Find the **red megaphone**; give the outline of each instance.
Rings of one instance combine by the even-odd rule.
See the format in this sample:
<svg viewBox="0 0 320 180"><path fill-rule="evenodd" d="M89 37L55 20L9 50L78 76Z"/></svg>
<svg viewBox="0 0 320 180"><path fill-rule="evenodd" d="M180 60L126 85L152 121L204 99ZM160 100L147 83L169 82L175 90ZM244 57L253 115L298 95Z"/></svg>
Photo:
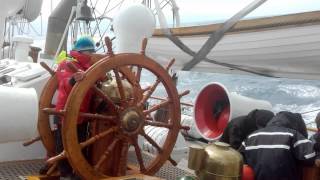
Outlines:
<svg viewBox="0 0 320 180"><path fill-rule="evenodd" d="M258 100L246 97L235 93L231 93L220 83L215 82L207 85L201 90L196 99L194 107L194 118L198 133L205 139L210 141L219 139L228 123L232 119L239 116L246 115L251 111L255 109L264 109L271 110L272 106L269 102L262 100Z"/></svg>

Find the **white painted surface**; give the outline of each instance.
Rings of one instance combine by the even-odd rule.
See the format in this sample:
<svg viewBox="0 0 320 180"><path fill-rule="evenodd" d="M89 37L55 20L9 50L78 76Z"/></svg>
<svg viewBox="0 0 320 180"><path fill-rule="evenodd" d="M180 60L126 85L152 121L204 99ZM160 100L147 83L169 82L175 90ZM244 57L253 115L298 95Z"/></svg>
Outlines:
<svg viewBox="0 0 320 180"><path fill-rule="evenodd" d="M134 4L120 11L114 19L113 24L115 34L116 38L116 53L136 53L140 52L141 48L142 40L145 38L151 37L155 27L155 19L153 14L150 9L141 4Z"/></svg>
<svg viewBox="0 0 320 180"><path fill-rule="evenodd" d="M28 140L38 135L37 129L38 109L38 100L36 91L32 88L17 88L5 87L1 86L0 89L0 125L1 123L0 130L0 143L3 143Z"/></svg>
<svg viewBox="0 0 320 180"><path fill-rule="evenodd" d="M22 62L33 62L31 58L31 61L29 57L30 46L33 42L33 39L29 37L25 36L15 36L14 38L13 36L13 41L15 44L15 60Z"/></svg>

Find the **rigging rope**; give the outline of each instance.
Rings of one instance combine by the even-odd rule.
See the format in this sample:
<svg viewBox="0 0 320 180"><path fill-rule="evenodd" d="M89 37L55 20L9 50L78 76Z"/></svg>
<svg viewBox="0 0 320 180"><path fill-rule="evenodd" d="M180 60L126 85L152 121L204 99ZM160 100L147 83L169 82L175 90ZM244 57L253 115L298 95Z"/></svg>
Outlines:
<svg viewBox="0 0 320 180"><path fill-rule="evenodd" d="M107 10L107 9L109 6L111 0L109 0L101 16L101 17L105 16L105 14ZM96 29L100 27L99 26L102 20L102 18L100 19L99 17L99 23L97 24L96 25L93 32L94 33L98 30ZM95 4L94 11L96 9L96 5Z"/></svg>
<svg viewBox="0 0 320 180"><path fill-rule="evenodd" d="M93 13L96 24L98 24L97 17L95 11L93 11ZM99 43L102 38L100 28L98 28L98 32L100 37ZM93 8L93 5L92 0L90 0L91 5ZM90 27L90 31L93 37L93 35ZM103 45L103 47L105 53L105 48Z"/></svg>
<svg viewBox="0 0 320 180"><path fill-rule="evenodd" d="M310 111L302 112L299 114L306 114L314 112L320 111L320 107L319 109L310 110Z"/></svg>

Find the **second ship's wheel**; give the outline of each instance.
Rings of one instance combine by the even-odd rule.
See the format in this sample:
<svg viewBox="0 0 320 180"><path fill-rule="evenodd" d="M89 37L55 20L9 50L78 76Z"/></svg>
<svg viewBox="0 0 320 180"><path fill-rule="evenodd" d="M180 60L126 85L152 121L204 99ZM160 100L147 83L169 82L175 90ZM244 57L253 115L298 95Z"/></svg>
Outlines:
<svg viewBox="0 0 320 180"><path fill-rule="evenodd" d="M166 69L143 54L125 54L113 55L100 61L85 72L85 78L74 86L70 94L66 105L65 114L65 122L63 126L63 142L68 159L75 171L85 179L101 179L106 177L121 176L132 173L133 174L141 173L151 175L158 171L163 164L168 160L175 163L169 155L173 149L180 129L182 128L180 124L180 97L188 93L187 91L179 95L172 81L168 71L173 62L172 60ZM95 92L95 95L103 99L108 106L108 111L92 114L91 117L95 117L100 121L106 121L108 126L105 130L97 134L93 135L84 142L78 142L77 125L77 120L83 113L79 112L81 103L86 95L90 91ZM109 95L102 92L97 86L101 80L101 77L105 77L108 73L112 75L116 82L120 98L118 102L114 101ZM95 162L90 161L82 153L83 148L93 145L106 136L112 137L108 144L104 149ZM143 161L143 154L138 142L138 137L142 137L152 145L159 152L151 161L147 162ZM159 144L144 131L145 126L151 126L167 128L168 133L163 144ZM164 88L164 94L165 100L146 109L145 104L153 93L159 84ZM169 109L169 121L166 123L153 121L151 113L165 106ZM145 89L141 89L140 81L141 71L146 71L157 77L155 83ZM133 150L138 162L138 166L128 165L127 158L129 149ZM129 80L133 78L127 77L129 73L123 73L121 69L127 69L129 68L136 69L134 81ZM127 96L123 83L126 78L132 88L132 93ZM107 167L102 170L102 166ZM108 165L104 166L105 162Z"/></svg>
<svg viewBox="0 0 320 180"><path fill-rule="evenodd" d="M56 91L58 87L58 81L56 73L45 63L41 62L41 66L48 71L50 75L51 75L43 88L39 101L39 108L37 128L39 133L39 136L47 152L47 158L54 157L56 154L55 142L54 135L54 129L51 128L50 123L50 115L58 115L62 113L60 112L56 112L55 109L55 102L54 98ZM107 56L105 55L95 54L96 55L92 55L91 60L93 64L102 58ZM55 165L53 166L50 165L51 168L49 169L48 174L49 175L54 172L55 168L56 168L57 164L53 164ZM39 138L34 138L36 139L30 141L30 142L26 143L26 145L30 145L30 144L35 142Z"/></svg>
<svg viewBox="0 0 320 180"><path fill-rule="evenodd" d="M51 70L46 64L42 63L42 66L46 67L51 74L51 76L44 87L44 89L40 97L39 103L38 124L38 130L43 144L47 151L47 156L50 157L54 156L56 154L55 151L55 144L53 132L50 126L49 115L49 114L42 110L46 108L50 109L54 107L53 98L55 93L58 86L57 76L54 71Z"/></svg>

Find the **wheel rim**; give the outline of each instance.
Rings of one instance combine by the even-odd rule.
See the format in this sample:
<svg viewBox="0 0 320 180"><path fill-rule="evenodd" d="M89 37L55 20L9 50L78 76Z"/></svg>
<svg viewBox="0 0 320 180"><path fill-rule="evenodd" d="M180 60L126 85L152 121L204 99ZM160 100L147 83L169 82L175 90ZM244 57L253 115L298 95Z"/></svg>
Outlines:
<svg viewBox="0 0 320 180"><path fill-rule="evenodd" d="M38 123L37 125L39 134L41 138L41 140L47 152L47 156L51 157L55 155L56 154L55 149L55 142L53 133L50 126L49 114L45 112L44 111L45 108L52 108L52 101L55 93L58 86L57 75L52 75L44 87L40 97L39 104Z"/></svg>

